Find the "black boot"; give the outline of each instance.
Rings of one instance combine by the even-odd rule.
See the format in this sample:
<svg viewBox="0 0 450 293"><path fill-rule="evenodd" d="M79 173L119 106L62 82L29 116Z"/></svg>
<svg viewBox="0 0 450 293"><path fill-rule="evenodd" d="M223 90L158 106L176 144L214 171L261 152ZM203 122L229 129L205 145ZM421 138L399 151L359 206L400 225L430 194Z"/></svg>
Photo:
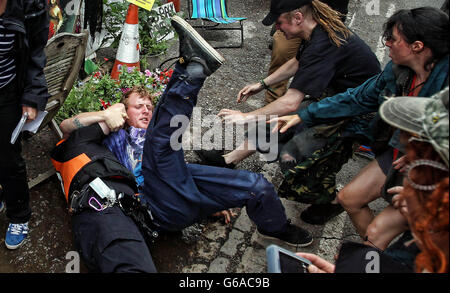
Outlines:
<svg viewBox="0 0 450 293"><path fill-rule="evenodd" d="M322 225L334 217L338 215L344 211L343 207L339 204L327 203L329 204L313 204L301 213L300 218L305 222L309 224L316 225Z"/></svg>
<svg viewBox="0 0 450 293"><path fill-rule="evenodd" d="M257 229L257 233L262 237L268 239L277 239L291 246L296 247L305 247L310 245L313 241L313 237L311 233L304 229L300 227L293 225L289 219L284 232L270 233Z"/></svg>
<svg viewBox="0 0 450 293"><path fill-rule="evenodd" d="M218 52L201 37L195 29L179 16L176 15L171 18L171 24L176 31L179 37L180 47L180 57L181 55L180 63L185 63L196 62L202 64L204 69L204 74L208 76L214 72L222 65L225 60Z"/></svg>

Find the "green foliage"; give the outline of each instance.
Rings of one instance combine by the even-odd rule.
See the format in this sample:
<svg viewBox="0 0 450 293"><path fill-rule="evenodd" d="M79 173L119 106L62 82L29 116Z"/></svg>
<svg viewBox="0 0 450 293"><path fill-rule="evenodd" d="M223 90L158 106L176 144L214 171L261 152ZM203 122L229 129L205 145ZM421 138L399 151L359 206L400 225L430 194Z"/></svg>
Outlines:
<svg viewBox="0 0 450 293"><path fill-rule="evenodd" d="M166 85L173 71L153 72L146 70L142 72L134 69L123 67L118 81L111 78L109 74L103 75L99 72L92 75L84 82L80 82L74 86L54 119L59 123L66 119L83 112L99 111L110 105L120 101L124 93L135 85L142 85L146 86L153 97L153 103L156 104ZM173 31L169 19L165 19L166 25L156 25L157 15L156 11L148 11L144 9L139 9L139 35L142 55L157 55L166 52L170 44L166 41L161 41L165 36ZM107 0L103 0L104 14L104 28L111 34L102 41L105 43L112 38L113 41L112 46L116 48L118 47L122 30L126 17L129 5L128 1L121 1L109 3ZM145 58L141 58L141 68L148 68L148 64ZM161 6L161 0L155 0L154 8Z"/></svg>
<svg viewBox="0 0 450 293"><path fill-rule="evenodd" d="M79 82L77 86L74 86L59 111L55 118L55 120L59 123L66 119L83 112L101 111L101 104L99 100L100 98L112 104L121 100L122 93L116 84L116 81L112 79L109 75L99 78L92 75L86 83Z"/></svg>
<svg viewBox="0 0 450 293"><path fill-rule="evenodd" d="M166 52L169 47L168 41L162 40L166 35L172 32L172 29L170 25L156 27L157 12L153 10L149 11L139 8L139 39L141 46L141 54L146 55L146 54L155 55ZM107 3L107 0L103 0L105 11L104 15L105 29L109 32L110 36L106 37L102 42L106 42L109 40L113 39L112 47L117 48L119 44L123 25L124 25L128 9L129 3L128 1ZM155 8L161 5L161 0L156 0L153 7Z"/></svg>
<svg viewBox="0 0 450 293"><path fill-rule="evenodd" d="M103 75L98 72L88 78L87 82L80 82L74 86L54 119L60 124L65 119L72 117L83 112L88 112L99 111L111 105L120 101L124 93L136 85L144 85L153 97L153 104L156 105L173 71L171 70L160 72L151 72L146 69L144 73L135 68L128 68L124 65L119 76L119 81L112 79L109 74Z"/></svg>

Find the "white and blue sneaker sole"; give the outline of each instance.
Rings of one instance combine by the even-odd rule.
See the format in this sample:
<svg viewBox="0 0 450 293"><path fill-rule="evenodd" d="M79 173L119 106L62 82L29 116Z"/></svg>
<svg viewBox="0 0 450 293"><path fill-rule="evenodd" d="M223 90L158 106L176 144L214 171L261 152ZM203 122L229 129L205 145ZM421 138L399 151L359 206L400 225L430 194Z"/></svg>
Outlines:
<svg viewBox="0 0 450 293"><path fill-rule="evenodd" d="M25 234L23 231L22 234L24 237L20 243L16 244L9 244L7 241L7 234L5 237L5 245L8 249L13 250L17 249L21 246L27 241L29 232L29 230L27 227ZM8 231L7 232L8 234Z"/></svg>
<svg viewBox="0 0 450 293"><path fill-rule="evenodd" d="M199 45L212 57L218 62L218 63L223 64L225 61L224 57L218 52L206 41L204 39L192 26L179 16L176 15L171 18L171 20L177 23L187 31L190 35L197 43Z"/></svg>
<svg viewBox="0 0 450 293"><path fill-rule="evenodd" d="M17 249L24 244L27 240L27 239L26 237L23 241L16 245L10 245L6 243L6 240L5 243L6 247L11 250L15 250Z"/></svg>

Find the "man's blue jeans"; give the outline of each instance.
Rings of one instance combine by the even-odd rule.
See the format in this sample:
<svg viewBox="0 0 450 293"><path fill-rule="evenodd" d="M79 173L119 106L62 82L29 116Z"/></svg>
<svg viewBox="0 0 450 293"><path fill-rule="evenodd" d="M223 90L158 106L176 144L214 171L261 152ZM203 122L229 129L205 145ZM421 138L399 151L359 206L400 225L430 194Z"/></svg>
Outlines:
<svg viewBox="0 0 450 293"><path fill-rule="evenodd" d="M178 63L175 71L158 105L154 111L152 120L146 133L143 159L144 193L156 222L162 229L171 231L180 230L197 222L218 211L236 207L246 207L248 215L257 226L260 231L271 232L283 232L287 224L284 208L272 184L267 181L262 175L242 170L235 170L195 164L186 164L183 150L173 150L170 143L171 136L179 128L170 126L171 119L176 115L184 115L190 119L193 109L197 101L197 96L205 80L193 80L188 77L186 70Z"/></svg>

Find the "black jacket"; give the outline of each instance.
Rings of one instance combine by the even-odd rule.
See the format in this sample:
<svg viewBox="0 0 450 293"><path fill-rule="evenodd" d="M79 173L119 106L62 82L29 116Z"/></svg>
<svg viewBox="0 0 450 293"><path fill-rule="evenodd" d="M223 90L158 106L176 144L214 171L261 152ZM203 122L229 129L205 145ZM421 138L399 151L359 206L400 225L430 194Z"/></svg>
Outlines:
<svg viewBox="0 0 450 293"><path fill-rule="evenodd" d="M6 9L3 15L4 25L7 29L16 32L15 50L17 74L20 102L23 105L30 106L39 110L44 110L49 96L47 85L43 70L46 63L46 56L44 52L48 37L49 23L45 0L8 0Z"/></svg>
<svg viewBox="0 0 450 293"><path fill-rule="evenodd" d="M62 181L67 202L71 204L74 191L80 192L85 186L93 180L98 177L104 180L107 185L111 188L128 195L135 195L138 191L135 178L131 171L121 164L111 151L101 143L105 136L99 124L95 124L77 129L70 134L69 138L57 144L50 154L52 162Z"/></svg>

